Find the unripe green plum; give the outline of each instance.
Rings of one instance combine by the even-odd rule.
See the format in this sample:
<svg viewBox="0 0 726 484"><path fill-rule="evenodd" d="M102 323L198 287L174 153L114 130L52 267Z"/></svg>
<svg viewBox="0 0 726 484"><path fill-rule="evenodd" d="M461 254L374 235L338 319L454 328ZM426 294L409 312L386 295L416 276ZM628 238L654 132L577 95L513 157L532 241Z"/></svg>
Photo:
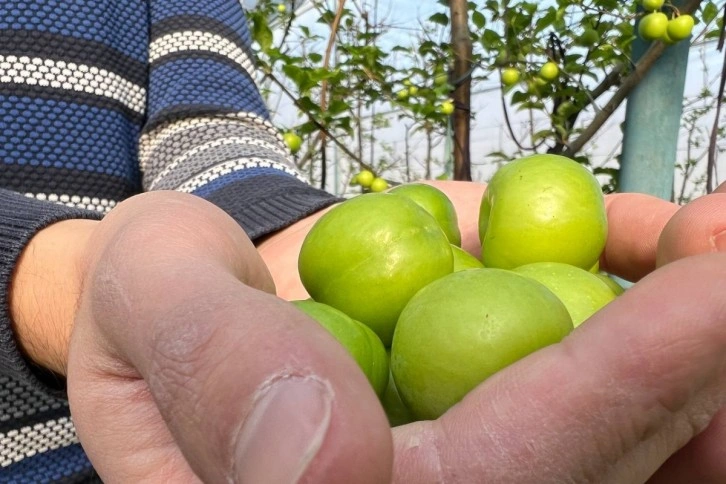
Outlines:
<svg viewBox="0 0 726 484"><path fill-rule="evenodd" d="M370 193L352 198L333 208L319 219L306 236L299 255L298 268L303 285L314 300L332 306L373 329L387 347L390 343L398 316L411 297L427 284L453 271L453 257L450 244L435 219L416 203L405 197L387 193Z"/></svg>
<svg viewBox="0 0 726 484"><path fill-rule="evenodd" d="M667 30L668 24L668 18L663 12L653 12L642 17L638 24L638 32L641 38L647 41L653 41L661 39Z"/></svg>
<svg viewBox="0 0 726 484"><path fill-rule="evenodd" d="M422 289L407 304L398 321L391 351L391 370L398 390L406 406L417 419L436 419L474 388L493 374L543 347L559 342L572 331L573 325L567 309L555 295L540 283L510 271L495 269L472 269L454 273L433 282Z"/></svg>
<svg viewBox="0 0 726 484"><path fill-rule="evenodd" d="M533 262L561 262L589 270L600 257L607 238L607 220L604 199L599 182L587 168L571 159L556 155L534 155L510 162L497 171L488 185L481 204L479 220L479 235L483 244L482 261L485 267L510 269Z"/></svg>
<svg viewBox="0 0 726 484"><path fill-rule="evenodd" d="M452 244L452 251L454 258L453 272L458 272L463 270L485 268L481 261L471 254L463 249Z"/></svg>
<svg viewBox="0 0 726 484"><path fill-rule="evenodd" d="M292 301L296 307L318 322L322 326L349 352L368 379L377 394L382 397L388 384L389 373L388 358L382 342L371 329L330 306L310 300Z"/></svg>
<svg viewBox="0 0 726 484"><path fill-rule="evenodd" d="M390 190L390 193L401 196L405 196L415 202L435 218L448 238L450 243L459 246L461 245L461 236L458 224L458 217L454 205L444 192L433 186L422 183L411 183L398 186Z"/></svg>
<svg viewBox="0 0 726 484"><path fill-rule="evenodd" d="M577 327L606 305L613 301L616 297L610 287L595 274L580 268L566 264L549 262L539 262L518 267L513 271L538 281L552 291L563 303L569 312L575 327Z"/></svg>

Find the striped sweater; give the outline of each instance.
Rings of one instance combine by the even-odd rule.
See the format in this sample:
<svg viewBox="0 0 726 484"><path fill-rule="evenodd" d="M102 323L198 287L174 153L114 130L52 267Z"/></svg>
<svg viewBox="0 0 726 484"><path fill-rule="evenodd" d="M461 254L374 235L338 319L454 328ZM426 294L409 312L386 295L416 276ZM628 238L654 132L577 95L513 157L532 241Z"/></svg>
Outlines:
<svg viewBox="0 0 726 484"><path fill-rule="evenodd" d="M77 440L69 414L63 384L27 362L19 352L12 333L8 309L8 284L21 250L36 232L49 224L67 218L100 218L120 201L141 191L174 189L206 198L233 216L253 239L269 234L335 201L333 196L308 186L297 174L276 129L270 124L267 110L255 85L250 36L239 0L8 0L0 2L0 482L91 482L95 475Z"/></svg>

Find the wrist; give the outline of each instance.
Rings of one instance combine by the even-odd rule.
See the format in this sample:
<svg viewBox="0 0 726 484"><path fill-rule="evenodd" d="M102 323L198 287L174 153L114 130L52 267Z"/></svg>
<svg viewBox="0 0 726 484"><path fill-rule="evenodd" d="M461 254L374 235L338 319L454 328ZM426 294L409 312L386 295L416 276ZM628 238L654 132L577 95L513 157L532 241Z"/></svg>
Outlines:
<svg viewBox="0 0 726 484"><path fill-rule="evenodd" d="M61 375L65 375L69 340L83 283L83 262L88 240L98 221L74 219L55 223L38 232L21 253L12 278L9 292L10 314L14 333L20 349L26 357L36 364Z"/></svg>

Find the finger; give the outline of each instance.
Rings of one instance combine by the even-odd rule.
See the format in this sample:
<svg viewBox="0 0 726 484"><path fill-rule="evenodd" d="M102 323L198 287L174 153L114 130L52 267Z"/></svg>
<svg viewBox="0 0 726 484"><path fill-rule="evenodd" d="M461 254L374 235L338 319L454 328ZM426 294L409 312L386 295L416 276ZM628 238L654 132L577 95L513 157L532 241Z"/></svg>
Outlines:
<svg viewBox="0 0 726 484"><path fill-rule="evenodd" d="M561 343L535 353L491 377L435 422L419 423L415 432L410 428L394 429L394 474L396 482L518 482L645 482L665 460L705 428L726 400L722 383L726 375L726 307L722 290L726 282L726 254L708 254L673 263L651 274L584 324Z"/></svg>
<svg viewBox="0 0 726 484"><path fill-rule="evenodd" d="M726 193L726 182L725 182L721 184L714 190L714 193Z"/></svg>
<svg viewBox="0 0 726 484"><path fill-rule="evenodd" d="M726 436L726 410L722 409L714 418L706 430L694 438L691 442L672 457L660 468L649 482L649 484L677 484L691 482L702 484L718 484L726 482Z"/></svg>
<svg viewBox="0 0 726 484"><path fill-rule="evenodd" d="M697 254L713 252L726 252L726 193L714 193L697 199L683 207L676 213L665 227L659 241L657 260L657 265L661 266L678 259Z"/></svg>
<svg viewBox="0 0 726 484"><path fill-rule="evenodd" d="M606 206L608 218L608 236L605 249L601 257L601 269L631 281L637 281L655 269L658 239L667 222L678 209L677 205L649 195L631 193L610 195L606 197Z"/></svg>
<svg viewBox="0 0 726 484"><path fill-rule="evenodd" d="M391 439L385 416L372 389L354 361L330 335L292 305L242 283L260 272L252 255L257 253L235 224L213 219L225 216L205 203L160 199L153 205L138 202L138 212L114 235L114 242L92 274L93 295L80 310L92 316L106 335L109 348L117 350L119 360L128 362L145 380L165 422L191 468L205 482L292 482L300 479L313 482L385 482L391 474ZM135 263L129 263L129 254L136 249ZM183 212L185 225L178 223ZM165 239L164 245L151 242Z"/></svg>

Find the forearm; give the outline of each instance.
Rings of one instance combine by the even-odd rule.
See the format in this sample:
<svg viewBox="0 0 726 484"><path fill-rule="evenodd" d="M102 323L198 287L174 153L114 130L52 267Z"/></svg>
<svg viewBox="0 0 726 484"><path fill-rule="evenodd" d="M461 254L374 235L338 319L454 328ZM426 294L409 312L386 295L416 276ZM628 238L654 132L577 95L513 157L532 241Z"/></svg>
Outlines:
<svg viewBox="0 0 726 484"><path fill-rule="evenodd" d="M82 288L82 268L81 263L89 236L98 223L97 221L72 219L55 223L38 232L22 252L13 275L9 291L9 307L13 331L21 351L34 363L61 375L66 374L67 351L74 318L77 300Z"/></svg>

